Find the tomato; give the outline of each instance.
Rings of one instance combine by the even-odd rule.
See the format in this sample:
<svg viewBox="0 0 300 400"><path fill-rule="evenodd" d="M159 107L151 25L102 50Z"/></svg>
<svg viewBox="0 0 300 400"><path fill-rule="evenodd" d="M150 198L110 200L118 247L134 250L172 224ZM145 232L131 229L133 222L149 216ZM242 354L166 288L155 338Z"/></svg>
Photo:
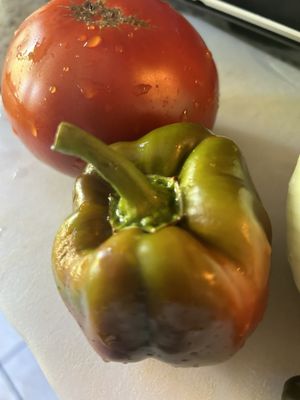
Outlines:
<svg viewBox="0 0 300 400"><path fill-rule="evenodd" d="M9 49L3 70L2 83L3 104L14 131L24 143L39 159L68 174L77 174L82 165L72 158L53 153L50 148L58 125L61 121L67 121L87 130L108 143L123 140L133 140L158 127L170 123L184 120L203 123L208 128L213 127L218 105L218 81L216 68L211 54L201 37L185 18L164 2L159 0L96 0L92 1L72 0L52 0L25 20L16 32Z"/></svg>

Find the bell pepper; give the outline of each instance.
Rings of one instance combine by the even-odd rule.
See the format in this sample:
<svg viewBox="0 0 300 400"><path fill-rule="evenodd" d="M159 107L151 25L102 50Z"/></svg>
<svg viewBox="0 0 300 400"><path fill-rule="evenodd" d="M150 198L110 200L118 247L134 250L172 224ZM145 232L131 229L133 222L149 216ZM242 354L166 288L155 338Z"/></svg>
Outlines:
<svg viewBox="0 0 300 400"><path fill-rule="evenodd" d="M178 123L156 129L137 141L118 143L109 146L82 130L67 123L62 123L58 129L53 149L82 159L87 163L86 169L76 180L73 198L74 211L58 231L53 248L53 269L59 292L70 311L78 322L92 346L107 361L135 362L150 357L178 366L198 366L220 362L232 356L242 345L261 319L266 305L269 271L271 231L269 219L251 180L244 160L236 144L227 138L216 136L199 125L190 123Z"/></svg>

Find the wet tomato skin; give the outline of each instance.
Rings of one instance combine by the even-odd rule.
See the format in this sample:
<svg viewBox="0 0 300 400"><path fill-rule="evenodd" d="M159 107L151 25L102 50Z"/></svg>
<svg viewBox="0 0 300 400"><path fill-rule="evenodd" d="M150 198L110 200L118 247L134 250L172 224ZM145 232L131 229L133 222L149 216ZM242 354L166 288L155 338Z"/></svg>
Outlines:
<svg viewBox="0 0 300 400"><path fill-rule="evenodd" d="M4 64L1 89L4 107L14 131L29 149L40 159L59 170L70 175L76 175L83 166L72 158L60 155L50 150L58 124L62 121L68 121L92 133L108 143L123 140L133 140L160 126L182 120L199 122L211 129L215 120L218 104L218 79L215 64L210 52L197 32L184 18L167 4L159 0L107 0L104 4L106 8L120 11L122 16L135 18L139 23L122 22L115 26L101 26L98 21L84 21L77 18L73 7L98 3L79 0L52 0L25 20L16 32L11 44Z"/></svg>

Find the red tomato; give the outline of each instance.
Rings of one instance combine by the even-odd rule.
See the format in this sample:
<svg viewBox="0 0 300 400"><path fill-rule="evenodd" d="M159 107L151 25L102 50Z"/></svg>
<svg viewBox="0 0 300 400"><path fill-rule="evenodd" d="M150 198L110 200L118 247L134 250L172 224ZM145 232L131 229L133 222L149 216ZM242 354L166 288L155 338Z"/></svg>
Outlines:
<svg viewBox="0 0 300 400"><path fill-rule="evenodd" d="M52 0L25 20L16 33L11 43L3 70L2 87L3 103L15 133L38 158L66 173L77 174L80 166L74 159L54 153L50 149L58 124L62 121L68 121L92 133L108 143L123 140L133 140L162 125L183 120L203 123L207 127L213 127L218 105L218 82L216 68L210 52L197 32L183 17L162 0L96 0L92 1L74 0Z"/></svg>

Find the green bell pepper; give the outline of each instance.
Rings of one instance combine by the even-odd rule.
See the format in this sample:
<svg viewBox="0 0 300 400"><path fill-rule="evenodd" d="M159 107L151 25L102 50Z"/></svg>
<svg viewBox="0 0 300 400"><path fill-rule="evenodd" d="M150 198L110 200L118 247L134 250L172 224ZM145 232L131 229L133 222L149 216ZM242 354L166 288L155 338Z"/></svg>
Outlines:
<svg viewBox="0 0 300 400"><path fill-rule="evenodd" d="M56 237L53 250L53 269L58 288L65 303L78 322L92 346L106 360L132 362L151 357L179 366L196 366L215 363L225 360L237 351L262 318L266 303L269 272L271 229L267 214L256 192L239 149L230 139L215 136L199 125L190 123L177 123L157 129L135 142L118 143L108 146L82 130L64 122L59 127L53 149L80 158L89 164L76 181L73 199L74 212L63 224Z"/></svg>

